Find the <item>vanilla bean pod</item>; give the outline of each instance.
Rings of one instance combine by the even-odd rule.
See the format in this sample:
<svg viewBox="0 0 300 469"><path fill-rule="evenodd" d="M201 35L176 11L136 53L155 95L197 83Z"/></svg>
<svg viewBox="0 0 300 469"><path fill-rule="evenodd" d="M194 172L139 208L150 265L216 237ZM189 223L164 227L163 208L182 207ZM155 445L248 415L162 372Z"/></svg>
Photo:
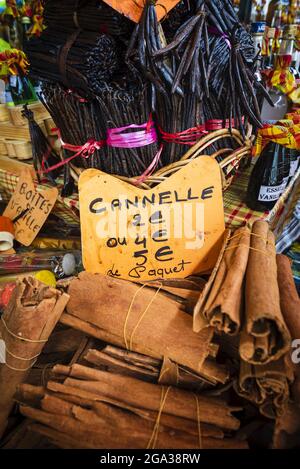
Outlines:
<svg viewBox="0 0 300 469"><path fill-rule="evenodd" d="M56 30L74 30L79 28L83 30L98 32L102 32L119 37L128 37L133 28L133 23L104 2L100 0L90 0L86 1L70 0L46 0L44 3L44 10L43 15L46 26L55 27Z"/></svg>
<svg viewBox="0 0 300 469"><path fill-rule="evenodd" d="M116 72L119 67L120 54L122 49L113 37L106 34L79 30L71 35L64 31L58 31L53 28L47 28L39 38L34 38L27 42L26 47L26 52L30 61L31 66L30 71L31 75L40 79L50 81L63 83L71 88L76 88L88 94L97 92L103 81L109 81Z"/></svg>

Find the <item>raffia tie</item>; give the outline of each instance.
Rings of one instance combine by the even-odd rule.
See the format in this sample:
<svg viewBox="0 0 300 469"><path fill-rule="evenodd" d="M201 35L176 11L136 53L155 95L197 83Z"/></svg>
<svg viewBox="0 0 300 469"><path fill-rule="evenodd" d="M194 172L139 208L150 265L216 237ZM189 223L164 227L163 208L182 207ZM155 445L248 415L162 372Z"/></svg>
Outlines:
<svg viewBox="0 0 300 469"><path fill-rule="evenodd" d="M23 372L30 370L34 365L36 363L38 356L39 358L40 353L32 357L28 358L21 357L16 355L10 351L6 346L4 351L14 358L21 361L26 361L31 362L29 361L35 360L29 367L25 368L17 368L5 362L5 366L14 371ZM12 332L7 325L3 317L1 317L2 325L3 323L4 327L8 333L10 335L16 339L29 343L37 344L38 343L45 343L48 341L46 340L34 340L22 337L19 336Z"/></svg>
<svg viewBox="0 0 300 469"><path fill-rule="evenodd" d="M127 350L132 350L132 348L133 338L140 324L144 318L152 304L156 298L162 287L162 283L159 287L154 294L146 308L140 317L136 325L130 335L128 341L127 332L127 324L136 298L141 291L148 284L143 284L135 293L132 299L125 319L123 331L124 342Z"/></svg>
<svg viewBox="0 0 300 469"><path fill-rule="evenodd" d="M173 388L170 386L166 387L162 387L161 391L161 395L160 404L157 416L149 442L148 441L147 449L155 449L159 435L159 431L161 419L166 402L169 393ZM199 449L203 449L202 442L201 424L200 413L200 408L199 399L197 394L193 393L194 398L195 396L197 415L197 421L198 439Z"/></svg>

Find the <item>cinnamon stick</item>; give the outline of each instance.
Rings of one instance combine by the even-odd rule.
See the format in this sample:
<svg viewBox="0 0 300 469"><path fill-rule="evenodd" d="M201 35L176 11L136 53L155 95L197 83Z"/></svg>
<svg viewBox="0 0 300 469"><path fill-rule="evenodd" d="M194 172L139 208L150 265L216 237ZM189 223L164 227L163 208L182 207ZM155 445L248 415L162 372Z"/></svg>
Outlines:
<svg viewBox="0 0 300 469"><path fill-rule="evenodd" d="M165 356L164 361L109 345L100 350L92 349L88 349L84 356L84 360L98 367L103 368L122 374L152 382L159 382L163 384L173 384L191 389L202 389L220 383L224 384L228 379L228 369L222 365L218 365L213 359L207 359L204 364L201 371L201 375L179 366Z"/></svg>
<svg viewBox="0 0 300 469"><path fill-rule="evenodd" d="M293 373L291 361L288 355L276 361L272 361L266 365L261 365L255 366L247 362L241 361L240 370L240 374L236 390L238 394L256 404L259 408L261 413L268 418L275 418L283 414L289 399L289 385L293 379Z"/></svg>
<svg viewBox="0 0 300 469"><path fill-rule="evenodd" d="M42 350L60 317L68 301L69 296L41 283L35 279L28 277L17 283L8 306L5 309L0 324L1 335L5 344L6 352L6 363L0 365L0 438L3 434L7 424L7 419L13 406L13 398L17 385L25 381L32 366Z"/></svg>
<svg viewBox="0 0 300 469"><path fill-rule="evenodd" d="M179 365L184 366L200 374L201 368L209 353L209 348L213 334L213 329L209 328L197 334L192 331L192 318L181 310L180 304L161 293L148 288L142 288L136 284L102 275L83 272L75 279L71 283L68 291L70 298L66 313L62 315L61 322L83 331L110 344L162 360L166 356Z"/></svg>
<svg viewBox="0 0 300 469"><path fill-rule="evenodd" d="M222 331L228 334L235 335L239 332L241 321L241 314L243 283L247 265L250 245L250 229L246 226L238 229L232 236L226 238L217 265L204 289L194 310L194 330L199 331L208 326L215 327L218 331Z"/></svg>
<svg viewBox="0 0 300 469"><path fill-rule="evenodd" d="M252 227L250 252L246 274L245 315L245 323L241 334L240 343L240 355L243 360L256 365L265 364L277 360L289 350L290 346L290 335L281 313L279 291L277 277L275 238L273 234L269 229L268 223L263 221L255 221Z"/></svg>
<svg viewBox="0 0 300 469"><path fill-rule="evenodd" d="M157 411L160 405L161 395L165 387L128 377L94 369L76 364L70 367L63 367L59 365L54 368L54 372L63 374L66 378L64 384L73 388L91 393L98 396L98 400L105 401L106 398L119 402L123 404L138 408ZM201 421L207 423L215 425L221 428L233 430L239 428L239 421L230 414L236 408L230 408L221 400L199 395L198 399L201 417ZM170 394L170 399L167 399L164 408L164 413L174 415L192 420L197 420L197 414L195 411L195 394L178 388L168 387Z"/></svg>
<svg viewBox="0 0 300 469"><path fill-rule="evenodd" d="M289 258L281 254L276 256L277 264L277 272L280 295L280 299L281 311L290 333L293 340L300 339L300 299L295 285L291 265ZM295 381L292 387L292 393L294 401L300 406L300 363L294 363Z"/></svg>
<svg viewBox="0 0 300 469"><path fill-rule="evenodd" d="M247 444L233 438L225 438L222 430L210 424L206 424L202 414L188 418L180 418L168 411L173 407L167 405L168 398L161 408L161 398L158 402L160 409L150 410L150 418L145 417L144 410L140 408L141 414L133 410L137 405L136 401L133 407L120 399L101 397L98 390L94 394L97 400L83 398L82 389L82 384L101 384L95 381L85 381L85 378L92 377L99 379L105 376L100 372L93 373L93 370L78 365L71 367L56 367L58 372L81 376L81 380L71 379L79 383L72 387L67 384L53 383L57 386L49 386L44 392L44 396L39 402L35 401L34 407L26 405L21 406L21 413L34 421L33 430L48 438L56 446L66 448L188 448L246 448ZM33 403L30 393L34 396L40 395L40 390L36 391L23 384L17 391L22 402L22 397ZM209 402L220 410L222 406L221 401L206 397L206 410ZM81 405L74 403L71 398L76 398L77 392L82 398ZM59 390L66 388L70 394L58 393L54 391L55 387ZM205 398L198 396L201 413ZM121 383L114 383L121 396L122 393ZM189 403L185 399L181 401L181 407L189 407ZM130 382L125 394L135 389ZM184 393L183 397L189 396L194 397L192 393ZM157 385L151 385L160 392L161 387ZM92 396L93 392L88 391L85 396ZM227 408L228 416L233 408ZM143 398L147 399L150 395L146 394Z"/></svg>

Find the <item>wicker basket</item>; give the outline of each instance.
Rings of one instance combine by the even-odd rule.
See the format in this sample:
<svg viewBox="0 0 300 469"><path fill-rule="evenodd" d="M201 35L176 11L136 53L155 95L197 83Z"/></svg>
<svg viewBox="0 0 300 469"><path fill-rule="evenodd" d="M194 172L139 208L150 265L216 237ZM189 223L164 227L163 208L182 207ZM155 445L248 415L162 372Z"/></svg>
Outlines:
<svg viewBox="0 0 300 469"><path fill-rule="evenodd" d="M23 105L16 105L18 106L13 106L9 108L10 114L10 119L14 125L19 126L23 126L28 124L27 119L25 119L22 115ZM40 101L36 103L28 104L28 108L33 111L35 120L38 122L41 122L49 118L50 116L47 110Z"/></svg>
<svg viewBox="0 0 300 469"><path fill-rule="evenodd" d="M7 108L6 104L0 104L0 122L10 122L10 113L8 107Z"/></svg>
<svg viewBox="0 0 300 469"><path fill-rule="evenodd" d="M0 155L5 156L7 155L7 149L6 145L4 141L0 141Z"/></svg>
<svg viewBox="0 0 300 469"><path fill-rule="evenodd" d="M251 153L253 137L252 136L252 128L250 125L247 130L247 135L245 141L238 130L234 129L231 132L227 129L222 129L211 132L203 137L192 147L188 151L181 159L176 162L166 166L160 169L150 176L137 186L144 189L148 189L162 182L187 164L192 160L198 157L206 155L208 147L220 140L229 138L239 146L235 149L225 147L209 156L213 158L223 156L223 160L219 163L221 171L223 191L229 187L240 164L243 158L249 157ZM74 179L78 181L80 174L85 170L82 168L78 168L71 164L71 173ZM137 178L130 178L119 176L115 176L121 179L135 185Z"/></svg>
<svg viewBox="0 0 300 469"><path fill-rule="evenodd" d="M10 122L0 122L0 138L1 140L10 139L15 140L29 141L30 139L30 134L29 130L28 125L22 125L17 126L13 124ZM44 122L39 123L39 124L43 132L46 134L46 132Z"/></svg>
<svg viewBox="0 0 300 469"><path fill-rule="evenodd" d="M27 160L32 158L32 148L31 143L27 141L17 140L5 140L6 149L7 153L6 154L11 158L16 158L20 160Z"/></svg>

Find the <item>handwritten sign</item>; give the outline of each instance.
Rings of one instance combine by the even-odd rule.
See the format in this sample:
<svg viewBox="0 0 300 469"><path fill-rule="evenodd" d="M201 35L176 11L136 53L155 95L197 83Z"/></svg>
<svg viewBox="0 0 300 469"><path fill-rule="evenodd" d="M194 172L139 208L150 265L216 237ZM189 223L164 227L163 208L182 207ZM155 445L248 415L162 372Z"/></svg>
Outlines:
<svg viewBox="0 0 300 469"><path fill-rule="evenodd" d="M106 3L120 13L124 15L133 21L137 23L139 22L145 3L145 0L104 0L105 4ZM157 16L159 21L173 8L181 1L179 0L161 0L157 3L156 8Z"/></svg>
<svg viewBox="0 0 300 469"><path fill-rule="evenodd" d="M135 281L165 278L183 278L193 273L208 271L215 265L222 243L222 236L225 231L220 169L216 161L207 155L191 162L153 189L143 190L95 169L88 169L81 174L79 181L79 192L83 261L86 271L94 273L104 273L111 276Z"/></svg>
<svg viewBox="0 0 300 469"><path fill-rule="evenodd" d="M41 191L37 191L33 182L32 177L29 171L24 170L21 174L14 192L3 214L13 220L25 210L28 209L24 216L14 223L15 231L15 237L17 241L26 246L30 245L37 235L45 222L54 205L58 195L58 188L51 188Z"/></svg>

